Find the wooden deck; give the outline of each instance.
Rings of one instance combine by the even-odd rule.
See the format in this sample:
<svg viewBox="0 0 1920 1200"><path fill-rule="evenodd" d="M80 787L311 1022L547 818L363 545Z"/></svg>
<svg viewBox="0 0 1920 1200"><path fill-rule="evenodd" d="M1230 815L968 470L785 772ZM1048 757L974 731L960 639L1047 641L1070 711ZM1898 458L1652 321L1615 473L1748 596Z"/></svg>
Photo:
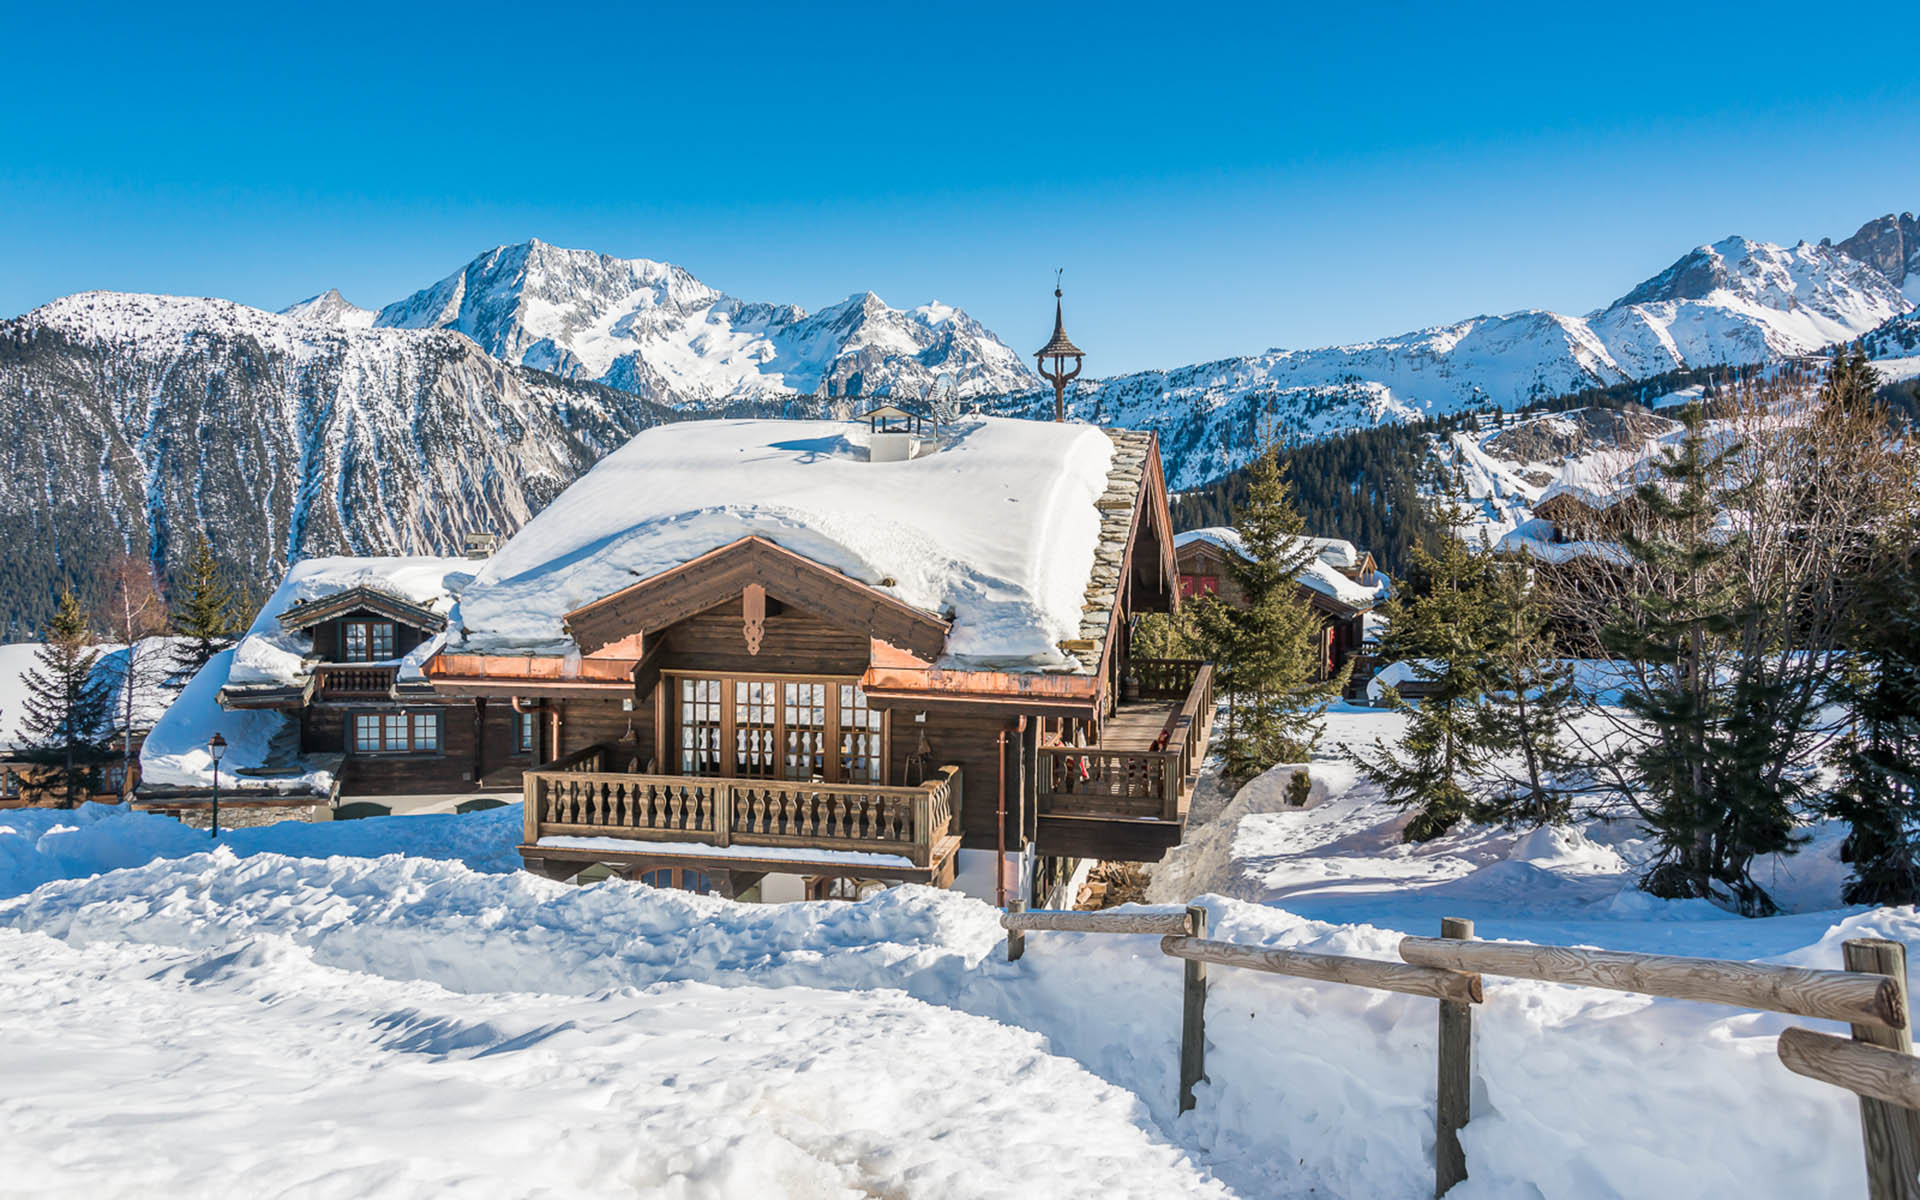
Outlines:
<svg viewBox="0 0 1920 1200"><path fill-rule="evenodd" d="M1100 748L1123 751L1150 751L1178 706L1164 701L1138 701L1119 705L1114 713L1101 723Z"/></svg>
<svg viewBox="0 0 1920 1200"><path fill-rule="evenodd" d="M1046 745L1039 750L1041 842L1046 850L1049 821L1059 826L1057 835L1069 843L1085 837L1154 860L1178 839L1201 764L1206 756L1214 710L1212 664L1174 660L1149 660L1140 693L1151 698L1123 704L1100 723L1098 745ZM1087 822L1132 828L1087 829Z"/></svg>
<svg viewBox="0 0 1920 1200"><path fill-rule="evenodd" d="M783 862L787 871L840 874L849 860L863 860L875 876L931 880L943 874L950 879L957 844L963 785L958 767L946 766L921 785L899 786L639 774L605 769L615 747L598 743L525 773L524 860L634 862L671 855L680 866L704 865L702 847L711 847L715 866L744 863L763 872ZM766 848L765 858L756 858L748 848Z"/></svg>

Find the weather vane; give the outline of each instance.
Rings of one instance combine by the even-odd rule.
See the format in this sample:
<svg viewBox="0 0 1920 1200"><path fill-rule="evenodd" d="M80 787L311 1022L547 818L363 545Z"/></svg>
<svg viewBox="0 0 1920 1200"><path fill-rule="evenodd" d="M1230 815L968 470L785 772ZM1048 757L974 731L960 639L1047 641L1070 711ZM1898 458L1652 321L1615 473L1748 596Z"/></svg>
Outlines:
<svg viewBox="0 0 1920 1200"><path fill-rule="evenodd" d="M1055 422L1063 422L1065 417L1064 396L1066 385L1081 374L1083 353L1069 338L1064 329L1061 301L1062 294L1061 279L1065 268L1056 268L1056 322L1052 337L1044 347L1035 353L1038 371L1042 378L1053 385L1055 392ZM1065 363L1069 357L1073 360L1072 370L1068 370ZM1052 370L1048 369L1047 362L1052 359Z"/></svg>

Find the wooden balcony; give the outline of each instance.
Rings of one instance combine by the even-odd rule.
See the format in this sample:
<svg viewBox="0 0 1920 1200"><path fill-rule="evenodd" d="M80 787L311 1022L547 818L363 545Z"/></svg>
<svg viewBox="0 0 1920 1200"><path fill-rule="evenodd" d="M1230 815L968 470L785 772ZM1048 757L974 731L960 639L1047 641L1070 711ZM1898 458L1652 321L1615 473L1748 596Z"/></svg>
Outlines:
<svg viewBox="0 0 1920 1200"><path fill-rule="evenodd" d="M320 700L383 700L391 698L397 672L395 667L377 667L335 664L315 666L314 671L315 683L314 698Z"/></svg>
<svg viewBox="0 0 1920 1200"><path fill-rule="evenodd" d="M1136 660L1133 665L1143 699L1122 704L1101 724L1098 746L1043 746L1039 751L1039 813L1042 818L1052 817L1177 824L1184 821L1191 793L1207 750L1214 711L1213 665L1198 660Z"/></svg>
<svg viewBox="0 0 1920 1200"><path fill-rule="evenodd" d="M942 767L935 777L915 787L637 774L605 770L613 745L599 743L525 773L525 858L553 857L554 846L541 846L542 838L614 838L635 843L628 854L645 858L648 843L682 843L733 849L725 858L756 863L791 862L795 871L809 871L804 850L886 855L907 860L913 878L947 867L958 845L962 781L958 767ZM766 847L770 853L760 860L740 853L746 847ZM822 871L835 865L825 855L811 868ZM889 872L860 870L883 878Z"/></svg>

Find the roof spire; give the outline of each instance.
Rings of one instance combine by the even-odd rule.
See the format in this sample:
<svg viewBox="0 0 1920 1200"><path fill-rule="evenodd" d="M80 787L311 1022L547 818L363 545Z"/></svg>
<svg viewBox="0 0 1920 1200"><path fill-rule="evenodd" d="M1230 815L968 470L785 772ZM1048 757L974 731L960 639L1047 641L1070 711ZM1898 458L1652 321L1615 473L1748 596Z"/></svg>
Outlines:
<svg viewBox="0 0 1920 1200"><path fill-rule="evenodd" d="M1061 279L1063 267L1056 270L1056 321L1052 337L1044 347L1035 353L1038 370L1042 378L1054 386L1056 402L1055 411L1055 422L1064 422L1064 394L1066 385L1081 373L1083 352L1073 344L1064 329ZM1074 359L1071 371L1066 368L1066 358ZM1048 359L1052 360L1053 366L1050 372L1046 365Z"/></svg>

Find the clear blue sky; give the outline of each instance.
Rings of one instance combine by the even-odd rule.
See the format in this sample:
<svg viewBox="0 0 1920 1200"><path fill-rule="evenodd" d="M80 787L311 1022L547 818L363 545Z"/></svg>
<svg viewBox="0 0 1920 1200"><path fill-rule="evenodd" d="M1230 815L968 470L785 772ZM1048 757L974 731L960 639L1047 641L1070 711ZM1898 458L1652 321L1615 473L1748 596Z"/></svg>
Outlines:
<svg viewBox="0 0 1920 1200"><path fill-rule="evenodd" d="M1920 209L1920 79L1884 6L1315 6L890 4L863 9L796 4L561 7L403 4L234 7L12 5L0 60L0 316L89 287L215 295L275 308L332 286L373 307L433 282L488 247L527 238L672 261L731 294L818 307L865 288L900 306L935 298L965 307L1026 353L1046 338L1053 267L1066 267L1070 326L1094 376L1280 347L1358 340L1474 314L1541 305L1580 313L1605 304L1694 245L1736 232L1773 241L1840 237L1885 211Z"/></svg>

